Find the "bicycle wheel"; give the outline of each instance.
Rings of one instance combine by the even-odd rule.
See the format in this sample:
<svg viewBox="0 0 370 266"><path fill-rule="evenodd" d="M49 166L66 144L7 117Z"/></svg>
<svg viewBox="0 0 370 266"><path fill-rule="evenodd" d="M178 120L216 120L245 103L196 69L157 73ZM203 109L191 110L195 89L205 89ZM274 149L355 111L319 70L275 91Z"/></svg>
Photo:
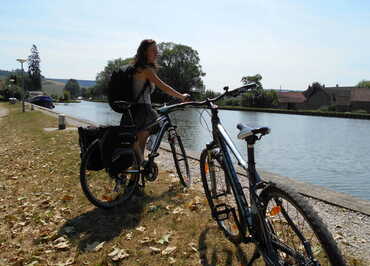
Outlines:
<svg viewBox="0 0 370 266"><path fill-rule="evenodd" d="M231 242L240 243L244 234L242 224L244 224L241 218L240 211L236 202L234 193L228 181L227 172L223 164L222 156L219 152L209 156L208 150L204 149L201 154L200 163L201 176L205 194L212 212L213 217L226 236Z"/></svg>
<svg viewBox="0 0 370 266"><path fill-rule="evenodd" d="M94 152L99 148L99 141L94 141L89 147L82 158L80 170L80 181L82 189L84 193L91 203L100 208L109 209L121 204L130 198L135 190L138 184L140 174L135 170L139 169L136 155L132 167L121 173L111 173L107 170L103 169L96 171L88 170L87 168L89 160L92 160Z"/></svg>
<svg viewBox="0 0 370 266"><path fill-rule="evenodd" d="M169 132L168 140L170 145L175 165L178 176L182 185L186 187L190 187L192 182L188 161L184 147L180 137L174 130L171 132Z"/></svg>
<svg viewBox="0 0 370 266"><path fill-rule="evenodd" d="M260 196L264 206L263 214L272 238L272 243L279 259L279 265L346 265L337 246L332 236L323 222L309 204L303 197L284 185L278 184L272 184L263 191Z"/></svg>

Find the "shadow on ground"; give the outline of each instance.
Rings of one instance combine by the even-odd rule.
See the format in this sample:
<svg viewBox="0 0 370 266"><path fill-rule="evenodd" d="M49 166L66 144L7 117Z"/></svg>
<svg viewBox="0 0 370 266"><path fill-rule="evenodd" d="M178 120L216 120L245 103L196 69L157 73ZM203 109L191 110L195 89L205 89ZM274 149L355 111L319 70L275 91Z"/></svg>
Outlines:
<svg viewBox="0 0 370 266"><path fill-rule="evenodd" d="M59 230L58 234L68 237L71 242L76 244L81 251L85 251L87 245L90 245L95 242L100 243L104 241L109 241L120 235L125 229L131 229L137 227L141 219L145 204L154 200L146 195L144 196L135 196L129 201L118 207L107 210L96 208L67 221Z"/></svg>
<svg viewBox="0 0 370 266"><path fill-rule="evenodd" d="M221 244L213 240L215 239L214 234L219 234L219 228L216 226L208 226L200 235L198 244L199 248L200 258L202 265L208 266L221 265L235 265L237 262L237 265L247 265L249 261L246 252L242 248L242 246L238 245L231 244L227 245Z"/></svg>
<svg viewBox="0 0 370 266"><path fill-rule="evenodd" d="M140 195L135 195L128 201L120 206L107 210L96 208L69 220L59 229L58 234L66 237L79 248L79 250L83 252L87 250L88 245L92 245L94 243L100 243L104 241L109 241L121 235L122 231L133 229L139 226L141 220L144 213L145 206L153 202L157 202L164 199L170 199L178 194L178 189L175 188L164 192L156 196L150 196L141 191Z"/></svg>

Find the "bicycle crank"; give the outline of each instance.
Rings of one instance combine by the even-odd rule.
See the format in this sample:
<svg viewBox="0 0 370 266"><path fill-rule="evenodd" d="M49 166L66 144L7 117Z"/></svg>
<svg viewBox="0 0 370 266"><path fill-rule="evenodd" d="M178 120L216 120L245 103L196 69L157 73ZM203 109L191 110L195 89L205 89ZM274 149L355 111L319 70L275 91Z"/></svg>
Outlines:
<svg viewBox="0 0 370 266"><path fill-rule="evenodd" d="M155 181L158 176L158 167L156 163L153 161L149 160L145 162L144 166L143 175L147 181Z"/></svg>

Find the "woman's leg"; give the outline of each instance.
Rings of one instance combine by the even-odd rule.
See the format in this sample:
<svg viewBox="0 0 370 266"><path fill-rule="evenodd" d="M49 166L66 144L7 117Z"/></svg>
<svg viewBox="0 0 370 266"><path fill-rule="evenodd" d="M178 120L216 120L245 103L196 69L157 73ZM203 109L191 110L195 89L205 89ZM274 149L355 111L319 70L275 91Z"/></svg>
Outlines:
<svg viewBox="0 0 370 266"><path fill-rule="evenodd" d="M137 140L134 144L134 148L135 152L138 154L141 164L144 160L144 156L145 146L148 138L150 134L150 132L145 130L146 131L141 131L137 133Z"/></svg>

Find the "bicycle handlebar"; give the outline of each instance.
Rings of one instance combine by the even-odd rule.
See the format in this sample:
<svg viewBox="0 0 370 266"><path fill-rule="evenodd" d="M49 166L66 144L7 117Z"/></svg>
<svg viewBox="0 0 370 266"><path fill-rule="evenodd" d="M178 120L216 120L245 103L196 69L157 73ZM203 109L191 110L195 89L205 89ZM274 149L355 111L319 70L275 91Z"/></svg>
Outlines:
<svg viewBox="0 0 370 266"><path fill-rule="evenodd" d="M241 93L255 88L258 86L254 83L250 83L250 84L245 85L236 89L229 91L227 86L223 89L226 91L222 94L214 98L207 98L206 100L200 101L193 101L170 105L162 108L165 108L166 112L170 112L175 109L180 109L184 108L188 106L200 106L209 105L209 104L217 101L226 96L230 96L235 97L239 95Z"/></svg>

